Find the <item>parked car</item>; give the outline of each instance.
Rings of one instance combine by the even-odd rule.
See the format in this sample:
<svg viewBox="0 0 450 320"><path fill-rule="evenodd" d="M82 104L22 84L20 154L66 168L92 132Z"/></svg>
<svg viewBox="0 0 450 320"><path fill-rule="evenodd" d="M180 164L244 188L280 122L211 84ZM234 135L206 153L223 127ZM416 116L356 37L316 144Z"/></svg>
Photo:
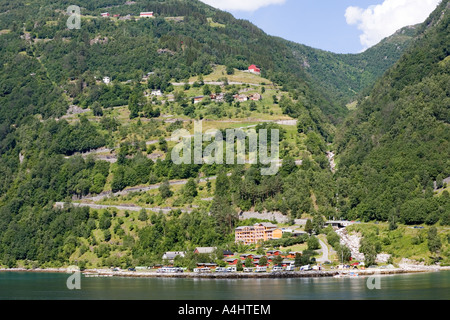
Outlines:
<svg viewBox="0 0 450 320"><path fill-rule="evenodd" d="M253 273L253 268L244 268L243 272L244 270L244 273Z"/></svg>
<svg viewBox="0 0 450 320"><path fill-rule="evenodd" d="M237 268L235 267L228 267L227 270L227 272L237 272Z"/></svg>
<svg viewBox="0 0 450 320"><path fill-rule="evenodd" d="M220 267L216 268L215 272L222 273L228 272L227 271L227 269L225 268Z"/></svg>
<svg viewBox="0 0 450 320"><path fill-rule="evenodd" d="M128 268L128 272L129 271L135 272L137 270L134 268Z"/></svg>

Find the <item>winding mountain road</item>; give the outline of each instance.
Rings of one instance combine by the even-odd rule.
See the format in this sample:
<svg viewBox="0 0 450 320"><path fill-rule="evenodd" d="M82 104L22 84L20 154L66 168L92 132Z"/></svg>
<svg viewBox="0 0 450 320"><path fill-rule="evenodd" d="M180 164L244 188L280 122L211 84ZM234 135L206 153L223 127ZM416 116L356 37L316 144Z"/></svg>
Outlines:
<svg viewBox="0 0 450 320"><path fill-rule="evenodd" d="M326 243L319 239L319 242L321 246L322 257L317 259L317 262L324 263L327 261L329 261L329 252L328 247Z"/></svg>

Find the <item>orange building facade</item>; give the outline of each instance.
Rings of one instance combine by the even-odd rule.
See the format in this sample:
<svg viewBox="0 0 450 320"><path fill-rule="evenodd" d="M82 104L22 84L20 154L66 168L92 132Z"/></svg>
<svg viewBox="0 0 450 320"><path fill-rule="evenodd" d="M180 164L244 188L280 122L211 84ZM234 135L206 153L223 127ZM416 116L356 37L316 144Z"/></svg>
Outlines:
<svg viewBox="0 0 450 320"><path fill-rule="evenodd" d="M270 223L259 223L261 224L256 224L252 226L247 226L239 227L235 229L235 243L242 242L246 245L255 244L259 242L266 241L274 239L280 239L282 236L282 232L277 226Z"/></svg>

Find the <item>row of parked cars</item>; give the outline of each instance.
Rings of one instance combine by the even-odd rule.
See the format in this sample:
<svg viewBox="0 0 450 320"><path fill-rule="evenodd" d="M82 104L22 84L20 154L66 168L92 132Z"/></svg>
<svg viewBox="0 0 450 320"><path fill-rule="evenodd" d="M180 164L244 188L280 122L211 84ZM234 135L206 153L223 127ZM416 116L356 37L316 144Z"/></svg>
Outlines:
<svg viewBox="0 0 450 320"><path fill-rule="evenodd" d="M164 267L157 270L157 273L182 273L186 270L185 269L177 267Z"/></svg>
<svg viewBox="0 0 450 320"><path fill-rule="evenodd" d="M157 273L183 273L187 268L173 267L164 267L159 269L158 269ZM244 268L243 271L245 273L263 273L268 272L268 268L265 266L258 266L255 268ZM294 265L288 265L287 267L275 266L272 268L271 272L282 272L286 271L288 272L297 270ZM215 269L215 273L232 273L237 272L237 267L219 267ZM200 268L193 269L195 273L209 273L214 272L210 268L204 267ZM303 271L320 270L320 267L312 267L309 265L305 265L307 266L303 266L298 270ZM128 271L136 271L137 268L129 268ZM114 268L114 271L120 271L120 268Z"/></svg>
<svg viewBox="0 0 450 320"><path fill-rule="evenodd" d="M237 268L235 267L229 267L227 268L219 267L215 269L216 274L217 273L224 273L237 272ZM213 271L209 268L206 267L202 268L198 268L194 269L194 272L197 273L210 273Z"/></svg>

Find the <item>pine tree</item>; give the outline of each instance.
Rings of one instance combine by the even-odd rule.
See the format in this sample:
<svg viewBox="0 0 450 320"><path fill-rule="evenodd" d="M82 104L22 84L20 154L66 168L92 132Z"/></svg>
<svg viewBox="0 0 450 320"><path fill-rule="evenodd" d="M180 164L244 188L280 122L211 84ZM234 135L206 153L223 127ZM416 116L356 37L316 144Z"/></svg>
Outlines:
<svg viewBox="0 0 450 320"><path fill-rule="evenodd" d="M165 199L170 198L173 194L173 193L170 188L170 184L168 180L166 180L160 185L159 190L160 193L162 198Z"/></svg>
<svg viewBox="0 0 450 320"><path fill-rule="evenodd" d="M439 236L437 232L437 228L435 227L431 227L428 232L428 247L431 253L438 253L442 246L442 244Z"/></svg>
<svg viewBox="0 0 450 320"><path fill-rule="evenodd" d="M192 178L190 178L187 183L183 189L183 196L187 199L191 199L196 197L198 193L197 189L197 185L194 179Z"/></svg>
<svg viewBox="0 0 450 320"><path fill-rule="evenodd" d="M312 233L313 229L313 225L311 220L309 219L308 219L305 226L305 232L309 234L310 236Z"/></svg>

